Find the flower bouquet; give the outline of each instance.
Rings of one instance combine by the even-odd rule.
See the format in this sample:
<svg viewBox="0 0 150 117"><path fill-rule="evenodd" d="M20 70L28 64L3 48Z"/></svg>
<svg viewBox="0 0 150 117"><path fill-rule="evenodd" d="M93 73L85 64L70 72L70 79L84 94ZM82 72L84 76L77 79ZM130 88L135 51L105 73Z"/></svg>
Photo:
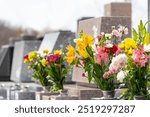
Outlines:
<svg viewBox="0 0 150 117"><path fill-rule="evenodd" d="M147 87L149 78L148 79L150 71L149 70L150 49L150 40L149 35L150 35L146 30L145 26L141 20L140 23L138 26L138 30L137 32L134 28L132 31L133 38L125 38L119 45L120 50L121 48L120 54L119 54L114 58L113 59L111 64L113 64L115 68L116 66L117 68L119 62L119 68L117 76L118 80L124 81L127 88L128 88L126 92L123 93L122 97L126 98L127 99L131 99L135 98L140 99L148 99L148 91ZM125 56L122 58L122 62L119 61L121 60L117 60L118 55L119 56Z"/></svg>
<svg viewBox="0 0 150 117"><path fill-rule="evenodd" d="M46 72L47 72L49 76L48 77L49 81L54 85L51 87L51 91L60 91L58 90L62 91L63 90L64 92L64 83L66 78L66 74L70 71L70 66L67 66L65 61L64 54L62 51L63 50L55 50L54 52L47 55L45 59L46 63Z"/></svg>
<svg viewBox="0 0 150 117"><path fill-rule="evenodd" d="M47 78L48 74L46 71L46 63L45 58L48 52L49 52L47 49L45 50L41 53L40 53L36 51L32 51L27 54L28 55L24 55L24 63L27 63L28 64L28 68L32 70L33 71L32 78L36 79L37 80L41 83L42 86L48 86L50 84Z"/></svg>
<svg viewBox="0 0 150 117"><path fill-rule="evenodd" d="M96 85L97 85L99 89L107 91L111 91L114 92L115 87L114 83L115 75L115 71L114 69L110 69L109 71L109 66L111 62L112 57L116 54L118 50L117 44L118 40L116 39L121 40L123 35L128 33L128 31L126 27L120 26L118 30L117 30L113 27L112 33L107 34L103 33L93 38L91 35L87 34L83 34L83 31L80 32L79 37L79 38L74 40L75 44L76 44L76 48L75 48L71 45L69 45L65 48L68 50L65 57L67 60L71 65L75 65L84 69L85 72L81 75L87 77L89 82L94 81Z"/></svg>

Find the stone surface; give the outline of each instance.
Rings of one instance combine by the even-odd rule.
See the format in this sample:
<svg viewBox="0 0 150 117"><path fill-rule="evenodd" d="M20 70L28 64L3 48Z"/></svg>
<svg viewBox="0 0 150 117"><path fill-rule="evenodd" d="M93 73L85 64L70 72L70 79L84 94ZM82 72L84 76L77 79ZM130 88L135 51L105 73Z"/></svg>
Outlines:
<svg viewBox="0 0 150 117"><path fill-rule="evenodd" d="M94 18L82 21L79 22L79 30L83 29L83 32L86 33L93 35L94 35L93 27L94 28L97 30L97 34L100 34L101 32L110 33L112 30L112 28L110 27L115 26L116 26L116 27L120 24L124 26L125 24L129 29L129 33L130 34L126 35L130 37L131 35L131 17L102 17L98 18ZM89 84L87 78L83 78L82 75L82 74L84 71L80 68L74 67L73 72L72 80L83 85L85 85Z"/></svg>
<svg viewBox="0 0 150 117"><path fill-rule="evenodd" d="M49 97L50 96L56 94L54 95L58 95L58 93L54 93L46 92L36 92L36 100L45 100L45 98L43 97L48 96Z"/></svg>
<svg viewBox="0 0 150 117"><path fill-rule="evenodd" d="M5 45L3 45L0 50L0 81L10 81L11 68L12 64L13 48L14 50L13 46Z"/></svg>
<svg viewBox="0 0 150 117"><path fill-rule="evenodd" d="M17 82L28 82L32 81L31 76L32 73L30 69L29 71L27 68L27 64L24 64L23 61L23 57L24 55L29 53L31 51L38 50L39 47L41 43L41 41L31 40L23 40L15 43L14 51L13 60L12 67L11 76L11 80Z"/></svg>
<svg viewBox="0 0 150 117"><path fill-rule="evenodd" d="M27 92L17 91L19 92L15 92L15 100L35 100L35 92Z"/></svg>
<svg viewBox="0 0 150 117"><path fill-rule="evenodd" d="M78 97L74 96L60 96L52 95L52 97L51 95L49 99L52 100L78 100ZM47 98L46 96L45 98Z"/></svg>
<svg viewBox="0 0 150 117"><path fill-rule="evenodd" d="M55 32L47 34L46 34L40 46L39 51L43 51L45 49L49 49L50 53L51 52L56 49L61 49L65 52L66 51L66 47L69 43L70 44L74 45L73 40L75 37L75 33L74 33L70 31L57 31L59 32ZM68 83L72 82L71 77L71 73L72 75L71 71L67 76L66 81L66 83Z"/></svg>
<svg viewBox="0 0 150 117"><path fill-rule="evenodd" d="M130 16L131 18L132 14L132 7L130 2L114 2L112 3L106 4L104 7L104 12L105 16L109 16L107 17L112 16Z"/></svg>
<svg viewBox="0 0 150 117"><path fill-rule="evenodd" d="M102 97L102 93L101 90L97 89L99 88L94 88L82 86L76 85L65 85L65 89L68 89L68 96L73 96L78 97L79 100L89 100L94 97L98 97L96 98Z"/></svg>
<svg viewBox="0 0 150 117"><path fill-rule="evenodd" d="M0 89L0 96L4 98L2 99L7 99L7 90L5 89Z"/></svg>

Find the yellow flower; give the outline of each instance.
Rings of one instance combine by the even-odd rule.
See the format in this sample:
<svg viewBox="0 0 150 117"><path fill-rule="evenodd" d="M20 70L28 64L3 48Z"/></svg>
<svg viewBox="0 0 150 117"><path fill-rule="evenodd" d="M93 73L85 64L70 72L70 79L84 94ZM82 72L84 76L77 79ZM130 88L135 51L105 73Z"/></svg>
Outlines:
<svg viewBox="0 0 150 117"><path fill-rule="evenodd" d="M54 54L62 54L63 53L62 50L54 50Z"/></svg>
<svg viewBox="0 0 150 117"><path fill-rule="evenodd" d="M28 55L29 60L30 59L32 59L37 55L37 51L31 51Z"/></svg>
<svg viewBox="0 0 150 117"><path fill-rule="evenodd" d="M70 64L72 63L75 57L73 56L67 57L65 56L66 61Z"/></svg>
<svg viewBox="0 0 150 117"><path fill-rule="evenodd" d="M47 49L43 50L43 53L48 53L49 51L50 50Z"/></svg>
<svg viewBox="0 0 150 117"><path fill-rule="evenodd" d="M66 53L66 54L65 58L69 64L72 63L75 57L75 50L73 46L69 45L65 48L69 51Z"/></svg>
<svg viewBox="0 0 150 117"><path fill-rule="evenodd" d="M144 44L148 45L150 41L150 39L149 35L150 35L147 31L145 38L144 39Z"/></svg>
<svg viewBox="0 0 150 117"><path fill-rule="evenodd" d="M79 53L83 58L87 58L88 56L88 54L86 50L78 48L79 49L77 49Z"/></svg>
<svg viewBox="0 0 150 117"><path fill-rule="evenodd" d="M75 52L75 48L71 45L69 45L65 48L69 51Z"/></svg>
<svg viewBox="0 0 150 117"><path fill-rule="evenodd" d="M28 59L24 59L24 63L27 63L28 61Z"/></svg>
<svg viewBox="0 0 150 117"><path fill-rule="evenodd" d="M87 46L87 45L91 45L93 42L93 37L91 35L87 34L83 34L82 39L84 44Z"/></svg>
<svg viewBox="0 0 150 117"><path fill-rule="evenodd" d="M121 43L117 46L119 46L119 48L123 49L125 46L123 43Z"/></svg>
<svg viewBox="0 0 150 117"><path fill-rule="evenodd" d="M84 48L86 47L85 43L82 42L84 41L80 38L78 39L74 39L74 41L77 46L77 47Z"/></svg>
<svg viewBox="0 0 150 117"><path fill-rule="evenodd" d="M41 63L45 68L46 64L46 59L42 59Z"/></svg>
<svg viewBox="0 0 150 117"><path fill-rule="evenodd" d="M136 42L131 38L125 38L123 42L118 45L120 47L118 48L124 49L125 52L129 54L132 54L133 53L133 49L136 48Z"/></svg>

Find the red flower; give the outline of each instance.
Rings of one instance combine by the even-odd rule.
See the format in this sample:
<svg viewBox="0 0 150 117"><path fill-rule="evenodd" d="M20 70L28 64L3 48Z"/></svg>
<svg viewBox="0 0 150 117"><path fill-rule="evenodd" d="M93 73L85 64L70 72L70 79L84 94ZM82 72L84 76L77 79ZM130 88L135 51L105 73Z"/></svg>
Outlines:
<svg viewBox="0 0 150 117"><path fill-rule="evenodd" d="M106 47L108 46L104 47L104 52L110 52L112 54L117 53L115 52L119 49L118 48L116 45L111 46L113 47Z"/></svg>
<svg viewBox="0 0 150 117"><path fill-rule="evenodd" d="M100 35L98 35L97 38L100 39L103 37Z"/></svg>
<svg viewBox="0 0 150 117"><path fill-rule="evenodd" d="M85 77L85 73L82 73L82 77Z"/></svg>
<svg viewBox="0 0 150 117"><path fill-rule="evenodd" d="M110 51L112 54L116 53L116 52L118 49L119 48L115 45L113 45L111 49L110 47Z"/></svg>
<svg viewBox="0 0 150 117"><path fill-rule="evenodd" d="M24 57L24 59L28 59L28 55L24 55L23 59Z"/></svg>

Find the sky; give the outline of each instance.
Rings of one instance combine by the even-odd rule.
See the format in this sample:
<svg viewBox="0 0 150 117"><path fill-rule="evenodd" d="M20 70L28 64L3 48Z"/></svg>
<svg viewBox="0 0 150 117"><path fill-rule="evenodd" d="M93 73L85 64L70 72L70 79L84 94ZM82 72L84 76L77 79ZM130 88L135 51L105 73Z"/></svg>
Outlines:
<svg viewBox="0 0 150 117"><path fill-rule="evenodd" d="M104 4L112 2L126 1L124 0L0 0L0 20L6 20L12 24L13 25L32 28L39 31L48 28L55 30L61 29L64 30L69 30L76 31L77 19L84 17L90 16L95 17L99 17L104 16ZM132 23L134 28L138 23L141 18L143 21L147 21L147 0L131 0L132 4Z"/></svg>

